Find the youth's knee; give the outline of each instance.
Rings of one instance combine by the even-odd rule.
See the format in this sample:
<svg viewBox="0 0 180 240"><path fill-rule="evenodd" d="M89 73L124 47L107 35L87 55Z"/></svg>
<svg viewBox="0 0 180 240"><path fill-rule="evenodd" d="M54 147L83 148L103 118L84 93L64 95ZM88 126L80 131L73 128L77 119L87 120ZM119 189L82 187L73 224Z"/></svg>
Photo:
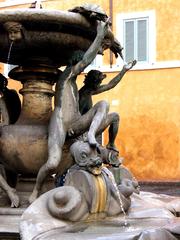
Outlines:
<svg viewBox="0 0 180 240"><path fill-rule="evenodd" d="M56 162L58 161L54 162L49 162L51 163L48 162L46 163L45 168L48 173L48 174L52 174L56 172L57 169L59 164Z"/></svg>
<svg viewBox="0 0 180 240"><path fill-rule="evenodd" d="M119 124L120 118L120 117L118 113L114 112L113 111L112 116L113 122L118 122Z"/></svg>
<svg viewBox="0 0 180 240"><path fill-rule="evenodd" d="M58 152L53 152L55 153L49 154L48 162L47 160L45 167L47 172L51 174L55 173L58 167L61 160L61 154L58 150Z"/></svg>
<svg viewBox="0 0 180 240"><path fill-rule="evenodd" d="M94 106L96 106L100 109L102 109L106 111L107 112L109 112L109 107L110 109L109 103L103 100L101 101L100 101Z"/></svg>
<svg viewBox="0 0 180 240"><path fill-rule="evenodd" d="M51 142L48 142L49 146L48 144L48 159L46 163L46 169L49 171L53 170L57 168L61 160L62 154L62 146L61 146L58 144L50 145L49 143Z"/></svg>
<svg viewBox="0 0 180 240"><path fill-rule="evenodd" d="M107 117L109 117L107 119L109 120L107 120L109 124L110 124L114 123L119 124L120 118L118 113L114 112L113 113L109 113Z"/></svg>

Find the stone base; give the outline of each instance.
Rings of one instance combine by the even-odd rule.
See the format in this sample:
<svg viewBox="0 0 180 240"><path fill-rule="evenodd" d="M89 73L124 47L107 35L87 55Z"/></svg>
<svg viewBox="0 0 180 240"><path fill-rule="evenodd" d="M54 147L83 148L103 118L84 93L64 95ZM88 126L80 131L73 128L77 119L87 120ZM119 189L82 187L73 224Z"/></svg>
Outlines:
<svg viewBox="0 0 180 240"><path fill-rule="evenodd" d="M1 207L0 210L0 239L6 240L5 239L9 240L14 239L20 239L19 232L19 224L21 216L25 209L21 208L17 209L13 208L5 208Z"/></svg>
<svg viewBox="0 0 180 240"><path fill-rule="evenodd" d="M35 183L35 179L29 178L20 178L16 187L17 193L20 199L20 207L18 208L11 208L10 206L10 202L7 196L4 192L0 192L0 238L1 240L5 240L20 239L19 232L19 224L21 216L27 207L29 206L28 199L33 189L33 187ZM45 192L53 188L54 188L54 179L50 178L44 186L42 192Z"/></svg>

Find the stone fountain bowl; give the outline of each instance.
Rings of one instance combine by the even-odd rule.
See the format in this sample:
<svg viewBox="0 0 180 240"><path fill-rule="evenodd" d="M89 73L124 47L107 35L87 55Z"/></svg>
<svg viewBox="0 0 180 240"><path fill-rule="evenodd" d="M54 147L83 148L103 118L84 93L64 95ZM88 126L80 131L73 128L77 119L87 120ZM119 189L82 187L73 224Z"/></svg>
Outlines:
<svg viewBox="0 0 180 240"><path fill-rule="evenodd" d="M176 222L173 220L169 220L161 218L137 219L128 219L128 225L124 226L123 218L116 218L96 221L92 222L76 223L76 224L60 228L55 228L39 235L32 239L35 240L47 240L51 239L58 240L61 235L61 239L68 240L117 240L150 240L154 239L169 240L174 240L176 239L173 234L169 230L169 225L172 225Z"/></svg>
<svg viewBox="0 0 180 240"><path fill-rule="evenodd" d="M180 239L180 219L178 213L180 209L180 198L166 195L158 195L153 193L141 192L140 195L134 193L131 197L131 205L126 216L122 214L112 217L108 217L104 219L98 217L98 215L94 216L94 219L87 219L86 221L72 222L64 221L53 217L49 212L47 206L47 202L54 190L52 190L42 195L26 209L21 218L20 225L20 232L22 240L47 240L52 239L57 240L61 239L68 240L143 240L176 240Z"/></svg>
<svg viewBox="0 0 180 240"><path fill-rule="evenodd" d="M26 61L30 61L34 59L41 62L46 61L50 62L54 66L59 66L66 65L73 52L77 50L86 51L92 42L96 35L96 23L89 23L81 14L66 11L37 9L18 9L14 10L0 10L0 61L6 63L17 65L25 65ZM23 38L13 42L9 58L8 58L11 42L9 39L8 33L4 26L4 24L9 21L17 22L22 24L22 34ZM106 36L112 42L115 40L110 29Z"/></svg>

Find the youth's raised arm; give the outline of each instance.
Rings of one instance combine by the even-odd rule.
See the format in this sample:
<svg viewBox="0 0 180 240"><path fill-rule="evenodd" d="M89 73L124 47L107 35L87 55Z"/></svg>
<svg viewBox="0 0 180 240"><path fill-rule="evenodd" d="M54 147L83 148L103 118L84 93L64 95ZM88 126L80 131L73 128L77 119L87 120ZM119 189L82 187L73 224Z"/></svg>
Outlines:
<svg viewBox="0 0 180 240"><path fill-rule="evenodd" d="M97 21L97 33L96 37L91 45L85 53L82 60L77 63L73 68L72 74L75 76L79 74L93 61L97 54L99 49L100 49L103 40L105 35L106 35L109 24L109 20L105 21L107 22L99 21Z"/></svg>
<svg viewBox="0 0 180 240"><path fill-rule="evenodd" d="M93 91L93 93L91 94L95 95L101 93L105 91L107 91L115 87L121 80L127 71L131 69L136 63L137 62L135 59L134 61L130 62L129 63L124 65L122 70L107 84L101 85L97 90Z"/></svg>

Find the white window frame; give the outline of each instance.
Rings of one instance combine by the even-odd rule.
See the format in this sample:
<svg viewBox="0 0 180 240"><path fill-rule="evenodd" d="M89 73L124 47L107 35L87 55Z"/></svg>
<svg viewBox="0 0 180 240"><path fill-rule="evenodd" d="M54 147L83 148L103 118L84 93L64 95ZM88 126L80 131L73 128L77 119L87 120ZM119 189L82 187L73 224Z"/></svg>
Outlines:
<svg viewBox="0 0 180 240"><path fill-rule="evenodd" d="M133 69L137 68L139 69L152 65L154 65L156 60L156 19L155 10L149 10L151 11L135 12L118 14L117 17L116 23L117 27L117 38L123 46L125 45L124 42L124 21L126 20L128 21L138 19L148 19L149 24L148 25L148 32L147 37L148 47L147 52L148 50L148 61L143 62L138 62ZM117 60L117 64L118 66L122 66L123 62L119 57Z"/></svg>

